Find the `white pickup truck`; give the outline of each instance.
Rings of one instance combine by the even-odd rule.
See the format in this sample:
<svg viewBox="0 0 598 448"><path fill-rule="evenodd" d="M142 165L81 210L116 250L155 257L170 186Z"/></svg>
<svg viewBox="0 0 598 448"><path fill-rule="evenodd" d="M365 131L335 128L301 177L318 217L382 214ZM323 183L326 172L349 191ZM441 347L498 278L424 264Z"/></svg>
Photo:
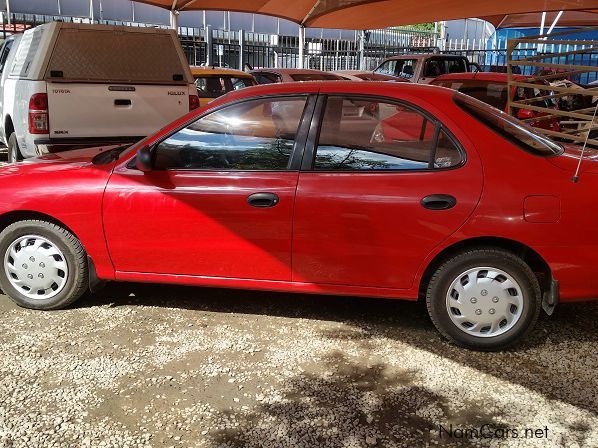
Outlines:
<svg viewBox="0 0 598 448"><path fill-rule="evenodd" d="M199 105L196 87L175 31L162 29L52 22L28 30L7 40L0 51L0 113L0 139L8 146L10 162L47 152L85 145L134 141L152 133Z"/></svg>

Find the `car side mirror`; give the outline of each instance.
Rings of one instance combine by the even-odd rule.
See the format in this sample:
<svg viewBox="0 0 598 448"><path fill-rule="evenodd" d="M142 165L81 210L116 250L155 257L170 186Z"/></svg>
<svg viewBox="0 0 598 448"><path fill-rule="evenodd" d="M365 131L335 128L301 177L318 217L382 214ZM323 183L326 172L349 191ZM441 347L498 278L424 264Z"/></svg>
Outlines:
<svg viewBox="0 0 598 448"><path fill-rule="evenodd" d="M136 168L143 172L147 172L151 171L153 167L152 160L152 152L149 146L143 146L137 151L136 160Z"/></svg>

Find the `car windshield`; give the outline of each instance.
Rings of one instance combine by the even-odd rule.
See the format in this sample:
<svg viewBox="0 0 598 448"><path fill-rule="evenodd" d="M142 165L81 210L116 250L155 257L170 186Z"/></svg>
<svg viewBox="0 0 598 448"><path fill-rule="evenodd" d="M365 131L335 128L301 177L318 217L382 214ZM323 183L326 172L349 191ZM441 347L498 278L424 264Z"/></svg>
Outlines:
<svg viewBox="0 0 598 448"><path fill-rule="evenodd" d="M237 90L254 85L253 81L249 78L242 78L231 76L207 76L203 77L198 77L194 80L200 97L209 98L216 98L234 90Z"/></svg>
<svg viewBox="0 0 598 448"><path fill-rule="evenodd" d="M506 139L528 152L542 156L551 156L563 154L564 149L561 145L551 140L525 123L514 118L509 115L478 100L467 95L456 92L454 98L455 103L468 114L494 131Z"/></svg>
<svg viewBox="0 0 598 448"><path fill-rule="evenodd" d="M310 73L306 74L302 73L303 74L291 74L290 77L295 81L309 81L330 80L342 80L342 77L336 75L323 73Z"/></svg>
<svg viewBox="0 0 598 448"><path fill-rule="evenodd" d="M414 76L417 63L417 59L397 59L393 60L389 60L382 63L379 67L374 70L375 73L385 74L387 75L398 76L406 78L411 78Z"/></svg>

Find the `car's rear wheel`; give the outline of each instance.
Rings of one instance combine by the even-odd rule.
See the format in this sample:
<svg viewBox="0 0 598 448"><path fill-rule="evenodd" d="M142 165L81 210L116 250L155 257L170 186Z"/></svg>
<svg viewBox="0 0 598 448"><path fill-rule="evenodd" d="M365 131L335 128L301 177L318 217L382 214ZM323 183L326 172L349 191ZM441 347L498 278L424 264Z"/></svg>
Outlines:
<svg viewBox="0 0 598 448"><path fill-rule="evenodd" d="M436 271L429 282L426 298L427 306L431 319L439 331L448 339L461 346L478 350L498 350L506 348L517 342L531 330L537 319L541 308L541 296L538 280L527 264L523 260L512 253L501 249L477 249L458 254L445 261Z"/></svg>
<svg viewBox="0 0 598 448"><path fill-rule="evenodd" d="M15 163L24 159L20 151L18 144L17 138L14 132L10 134L7 144L8 154L8 163Z"/></svg>
<svg viewBox="0 0 598 448"><path fill-rule="evenodd" d="M88 284L88 270L85 250L78 239L69 231L53 223L35 220L27 220L11 224L0 233L0 258L3 264L0 274L0 286L5 293L19 305L28 308L49 310L65 307L79 298L86 291Z"/></svg>

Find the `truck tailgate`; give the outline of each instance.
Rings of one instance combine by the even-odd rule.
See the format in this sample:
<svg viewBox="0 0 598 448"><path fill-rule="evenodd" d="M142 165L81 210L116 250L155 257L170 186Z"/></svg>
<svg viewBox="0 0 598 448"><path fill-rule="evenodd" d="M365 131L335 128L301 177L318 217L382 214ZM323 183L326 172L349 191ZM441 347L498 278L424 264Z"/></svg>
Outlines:
<svg viewBox="0 0 598 448"><path fill-rule="evenodd" d="M188 112L189 108L189 85L139 85L87 83L62 83L48 82L47 87L50 134L51 139L61 138L120 137L140 137L149 135Z"/></svg>

